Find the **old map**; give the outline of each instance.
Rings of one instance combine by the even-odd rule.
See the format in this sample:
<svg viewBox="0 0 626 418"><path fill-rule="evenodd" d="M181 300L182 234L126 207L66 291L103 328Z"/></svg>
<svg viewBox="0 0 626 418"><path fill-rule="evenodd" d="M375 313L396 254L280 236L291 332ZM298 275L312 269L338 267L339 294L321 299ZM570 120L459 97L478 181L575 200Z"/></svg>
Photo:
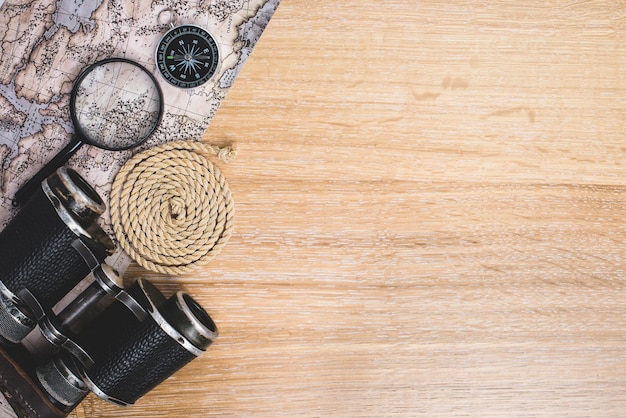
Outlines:
<svg viewBox="0 0 626 418"><path fill-rule="evenodd" d="M162 122L157 131L142 147L179 139L200 139L225 95L276 9L280 0L208 0L204 1L120 0L0 0L0 225L6 224L16 210L10 204L15 191L71 140L73 129L68 109L69 94L75 77L90 64L108 57L123 57L140 63L153 72L163 90L165 101L165 111ZM176 24L191 24L203 27L213 35L219 47L220 61L218 71L208 83L190 90L176 88L163 81L155 68L155 49L174 16ZM137 150L117 152L105 151L92 146L83 146L67 164L83 175L107 201L111 182L121 165ZM103 227L108 228L106 216Z"/></svg>

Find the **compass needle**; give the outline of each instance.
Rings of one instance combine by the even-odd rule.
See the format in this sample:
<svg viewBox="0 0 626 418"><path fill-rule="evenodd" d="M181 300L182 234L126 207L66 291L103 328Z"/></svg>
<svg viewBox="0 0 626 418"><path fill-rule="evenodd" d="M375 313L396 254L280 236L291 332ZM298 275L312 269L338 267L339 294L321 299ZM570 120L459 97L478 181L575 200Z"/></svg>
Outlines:
<svg viewBox="0 0 626 418"><path fill-rule="evenodd" d="M217 71L219 64L219 49L215 40L207 31L200 27L193 25L182 25L170 29L162 38L156 51L155 59L158 69L167 82L175 86L183 88L191 88L199 86L207 82Z"/></svg>

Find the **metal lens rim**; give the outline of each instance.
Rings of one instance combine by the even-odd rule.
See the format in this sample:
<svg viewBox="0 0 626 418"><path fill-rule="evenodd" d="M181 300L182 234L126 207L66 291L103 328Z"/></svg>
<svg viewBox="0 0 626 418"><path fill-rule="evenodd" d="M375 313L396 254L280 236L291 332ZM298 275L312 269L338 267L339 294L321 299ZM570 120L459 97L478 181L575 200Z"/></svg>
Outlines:
<svg viewBox="0 0 626 418"><path fill-rule="evenodd" d="M86 207L96 214L100 215L105 211L106 206L102 198L90 184L80 175L74 170L66 167L62 167L56 172L60 180L70 193L73 200L79 205Z"/></svg>
<svg viewBox="0 0 626 418"><path fill-rule="evenodd" d="M177 304L183 313L189 320L193 328L192 332L198 335L201 339L208 340L209 343L215 340L218 335L218 330L215 323L204 309L187 293L179 290L176 294Z"/></svg>
<svg viewBox="0 0 626 418"><path fill-rule="evenodd" d="M144 283L150 283L144 279L138 279L139 284L141 289L144 294L146 300L150 305L147 310L149 314L157 325L171 338L192 354L197 357L206 352L192 343L188 337L184 335L167 321L161 313L144 287Z"/></svg>

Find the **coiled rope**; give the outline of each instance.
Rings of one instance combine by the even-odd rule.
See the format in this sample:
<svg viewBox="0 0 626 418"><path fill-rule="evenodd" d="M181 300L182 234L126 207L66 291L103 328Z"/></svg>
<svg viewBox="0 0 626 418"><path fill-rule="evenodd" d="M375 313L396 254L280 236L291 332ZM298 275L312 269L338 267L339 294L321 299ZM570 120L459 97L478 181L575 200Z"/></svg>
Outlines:
<svg viewBox="0 0 626 418"><path fill-rule="evenodd" d="M141 266L156 272L172 275L187 273L205 264L217 255L230 238L233 228L234 202L226 179L205 155L213 155L226 162L233 160L237 153L234 147L221 148L194 141L176 141L151 148L135 155L123 166L117 175L112 186L110 210L113 229L121 247Z"/></svg>

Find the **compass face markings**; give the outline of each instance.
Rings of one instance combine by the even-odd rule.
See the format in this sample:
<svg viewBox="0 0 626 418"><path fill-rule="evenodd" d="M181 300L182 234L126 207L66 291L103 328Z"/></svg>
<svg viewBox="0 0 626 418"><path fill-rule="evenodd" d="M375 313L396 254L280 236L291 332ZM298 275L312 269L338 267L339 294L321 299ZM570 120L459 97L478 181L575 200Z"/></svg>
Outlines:
<svg viewBox="0 0 626 418"><path fill-rule="evenodd" d="M170 29L159 42L156 53L155 61L160 72L167 82L181 88L193 88L205 83L216 73L219 62L219 49L213 37L203 28L193 25L182 25Z"/></svg>

